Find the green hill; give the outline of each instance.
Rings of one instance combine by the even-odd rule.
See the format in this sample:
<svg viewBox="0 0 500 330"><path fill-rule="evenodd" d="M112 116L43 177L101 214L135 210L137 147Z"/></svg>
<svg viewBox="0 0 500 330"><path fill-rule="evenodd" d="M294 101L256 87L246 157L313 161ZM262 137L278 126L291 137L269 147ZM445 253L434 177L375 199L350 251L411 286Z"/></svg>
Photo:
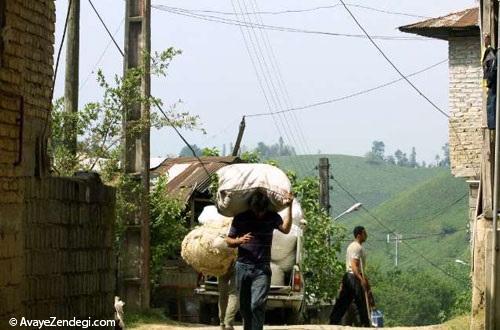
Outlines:
<svg viewBox="0 0 500 330"><path fill-rule="evenodd" d="M455 259L468 260L468 233L465 229L468 222L468 190L466 182L462 179L454 178L446 168L409 168L386 164L374 164L366 162L363 157L336 155L316 156L279 157L278 162L282 167L295 170L301 175L314 175L318 171L305 171L301 168L314 168L320 157L328 157L331 165L331 173L342 186L356 197L382 224L362 210L338 219L349 231L356 225L364 225L369 233L367 246L370 256L370 262L383 267L394 267L395 251L395 242L387 243L386 236L392 230L403 235L403 241L399 246L399 259L400 267L422 267L432 269L430 264L416 253L422 254L434 263L450 267L457 267ZM333 214L337 215L352 205L353 201L332 179L331 203L333 207Z"/></svg>

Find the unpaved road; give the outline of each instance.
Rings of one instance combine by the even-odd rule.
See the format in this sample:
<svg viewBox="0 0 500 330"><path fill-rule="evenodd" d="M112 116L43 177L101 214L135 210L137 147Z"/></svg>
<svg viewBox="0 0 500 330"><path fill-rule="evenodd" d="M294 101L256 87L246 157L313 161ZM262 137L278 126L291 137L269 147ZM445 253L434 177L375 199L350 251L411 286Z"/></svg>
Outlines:
<svg viewBox="0 0 500 330"><path fill-rule="evenodd" d="M185 329L194 330L218 330L221 328L210 326L188 325L172 325L148 324L137 327L132 329L137 330L187 330ZM265 326L263 330L284 330L288 329L299 330L353 330L357 329L359 330L367 328L358 328L341 326L321 325L299 325L297 326ZM434 325L436 326L414 327L400 327L388 328L394 330L440 330L455 329L444 325ZM241 330L243 329L240 325L234 328L237 330Z"/></svg>

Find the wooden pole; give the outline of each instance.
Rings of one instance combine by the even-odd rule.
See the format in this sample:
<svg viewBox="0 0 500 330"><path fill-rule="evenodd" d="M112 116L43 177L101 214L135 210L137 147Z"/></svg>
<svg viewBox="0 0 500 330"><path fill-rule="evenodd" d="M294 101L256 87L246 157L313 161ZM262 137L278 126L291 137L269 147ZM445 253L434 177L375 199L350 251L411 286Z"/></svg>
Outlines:
<svg viewBox="0 0 500 330"><path fill-rule="evenodd" d="M80 21L80 0L72 0L69 5L71 5L68 23L66 53L64 99L64 110L70 114L75 114L78 112L79 82L79 65ZM72 156L76 156L77 150L77 139L76 128L73 121L64 123L64 142L66 145Z"/></svg>
<svg viewBox="0 0 500 330"><path fill-rule="evenodd" d="M241 143L246 125L245 124L245 116L243 116L239 126L239 130L236 142L234 147L232 151L232 156L237 156L239 152Z"/></svg>
<svg viewBox="0 0 500 330"><path fill-rule="evenodd" d="M319 165L318 170L319 168L320 191L320 206L324 209L329 215L331 211L330 198L330 187L329 182L330 176L329 172L330 168L329 159L327 158L319 158Z"/></svg>

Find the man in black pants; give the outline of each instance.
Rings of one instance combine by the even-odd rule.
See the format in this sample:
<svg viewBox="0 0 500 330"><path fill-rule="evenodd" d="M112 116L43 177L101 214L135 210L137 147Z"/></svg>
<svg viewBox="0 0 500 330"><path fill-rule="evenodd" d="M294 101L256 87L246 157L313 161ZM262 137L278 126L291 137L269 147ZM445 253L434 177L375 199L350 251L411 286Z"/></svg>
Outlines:
<svg viewBox="0 0 500 330"><path fill-rule="evenodd" d="M363 272L363 267L366 260L366 255L362 245L367 240L367 234L365 228L361 226L356 226L353 231L355 240L348 246L346 254L346 268L347 272L343 276L341 289L338 298L335 303L330 319L330 324L334 324L339 325L353 299L359 313L361 325L365 327L370 327L370 322L368 314L368 305L367 294L369 290L369 284L367 279Z"/></svg>

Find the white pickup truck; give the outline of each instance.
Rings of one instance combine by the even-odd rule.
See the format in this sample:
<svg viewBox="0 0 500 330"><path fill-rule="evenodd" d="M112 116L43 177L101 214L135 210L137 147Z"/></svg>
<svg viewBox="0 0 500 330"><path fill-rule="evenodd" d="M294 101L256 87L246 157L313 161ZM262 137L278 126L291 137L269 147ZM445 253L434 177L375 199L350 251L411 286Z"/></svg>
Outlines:
<svg viewBox="0 0 500 330"><path fill-rule="evenodd" d="M303 236L300 233L297 237L297 241L295 249L295 263L291 271L285 273L285 282L289 285L283 285L279 286L271 285L268 297L266 308L268 310L276 311L281 310L285 319L286 324L298 324L303 323L303 316L302 309L304 305L304 279L301 269ZM199 297L200 305L199 316L200 314L199 322L206 324L218 324L218 310L217 306L218 300L218 285L216 277L203 277L200 284L195 290L195 294Z"/></svg>

